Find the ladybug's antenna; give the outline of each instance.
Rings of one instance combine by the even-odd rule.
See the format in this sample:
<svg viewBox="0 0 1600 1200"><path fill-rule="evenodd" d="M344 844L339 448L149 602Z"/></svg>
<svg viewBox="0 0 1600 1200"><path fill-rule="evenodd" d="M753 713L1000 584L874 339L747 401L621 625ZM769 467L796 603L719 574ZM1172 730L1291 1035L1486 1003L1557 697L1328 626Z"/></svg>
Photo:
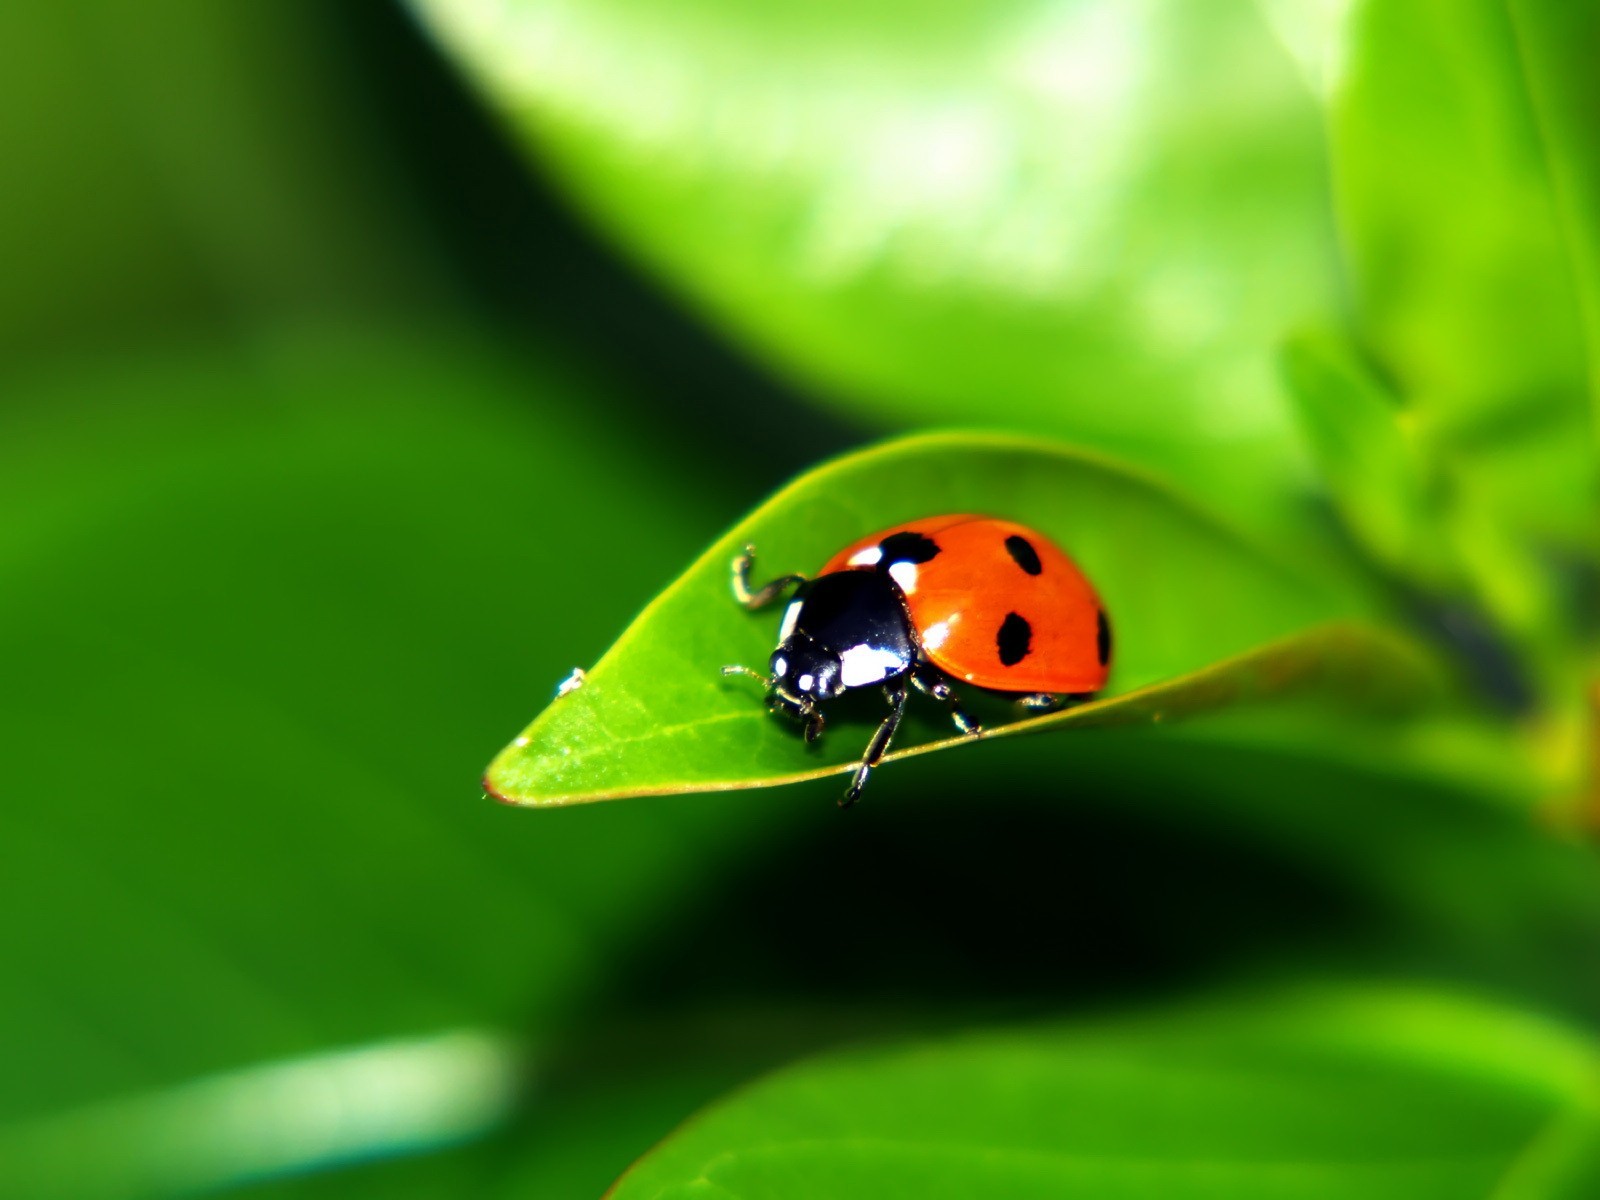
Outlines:
<svg viewBox="0 0 1600 1200"><path fill-rule="evenodd" d="M751 668L740 665L729 665L721 668L721 673L725 676L743 675L754 679L760 682L766 690L771 691L775 685L774 679Z"/></svg>

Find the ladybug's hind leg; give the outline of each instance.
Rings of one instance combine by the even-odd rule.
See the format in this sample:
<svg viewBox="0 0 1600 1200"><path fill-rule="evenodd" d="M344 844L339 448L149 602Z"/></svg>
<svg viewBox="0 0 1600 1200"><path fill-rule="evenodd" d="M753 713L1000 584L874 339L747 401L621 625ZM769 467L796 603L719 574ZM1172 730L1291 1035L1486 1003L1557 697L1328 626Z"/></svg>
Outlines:
<svg viewBox="0 0 1600 1200"><path fill-rule="evenodd" d="M966 712L954 690L938 670L926 664L919 664L910 675L911 683L922 693L946 704L952 721L961 733L974 736L982 730L980 724Z"/></svg>
<svg viewBox="0 0 1600 1200"><path fill-rule="evenodd" d="M771 603L792 586L797 586L808 582L804 576L791 574L779 577L753 589L750 584L750 574L754 566L755 556L754 546L746 545L732 562L732 590L737 601L747 609L754 610L762 608Z"/></svg>
<svg viewBox="0 0 1600 1200"><path fill-rule="evenodd" d="M907 694L907 690L903 679L886 685L885 694L892 708L872 738L846 792L839 801L840 807L849 807L857 801L871 771L882 759L903 715Z"/></svg>

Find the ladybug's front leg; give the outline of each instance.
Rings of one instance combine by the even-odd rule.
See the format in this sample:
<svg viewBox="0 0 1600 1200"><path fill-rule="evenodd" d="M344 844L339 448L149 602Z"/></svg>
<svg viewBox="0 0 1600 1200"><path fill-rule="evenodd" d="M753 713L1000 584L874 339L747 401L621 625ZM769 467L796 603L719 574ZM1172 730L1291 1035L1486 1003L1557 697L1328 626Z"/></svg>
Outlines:
<svg viewBox="0 0 1600 1200"><path fill-rule="evenodd" d="M954 690L936 668L926 664L918 664L911 673L911 683L921 692L948 705L951 720L962 734L975 735L981 731L981 726L963 708Z"/></svg>
<svg viewBox="0 0 1600 1200"><path fill-rule="evenodd" d="M732 588L736 599L745 609L754 610L764 607L772 602L791 586L797 586L807 582L804 576L796 575L782 576L752 590L750 583L750 574L754 564L754 547L748 544L732 562Z"/></svg>
<svg viewBox="0 0 1600 1200"><path fill-rule="evenodd" d="M871 740L846 792L839 802L840 807L849 807L857 801L871 771L882 759L903 715L907 694L905 683L902 678L885 686L885 694L892 709L881 724Z"/></svg>

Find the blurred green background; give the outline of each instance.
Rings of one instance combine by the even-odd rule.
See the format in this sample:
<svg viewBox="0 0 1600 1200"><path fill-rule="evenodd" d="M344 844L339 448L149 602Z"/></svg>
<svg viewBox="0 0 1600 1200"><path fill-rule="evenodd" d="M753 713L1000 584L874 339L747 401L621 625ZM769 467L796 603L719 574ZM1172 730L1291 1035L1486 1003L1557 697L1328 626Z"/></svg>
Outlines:
<svg viewBox="0 0 1600 1200"><path fill-rule="evenodd" d="M810 1052L1173 1003L1192 993L1311 978L1398 981L1562 1021L1582 1046L1600 1018L1600 872L1577 826L1594 723L1600 198L1590 4L1113 4L1106 0L946 5L474 0L73 3L0 9L0 762L0 1191L21 1196L594 1196L701 1105ZM955 424L1064 438L1155 473L1271 551L1336 577L1456 666L1449 709L1405 739L1339 718L1241 711L1196 729L1044 736L897 763L846 818L826 785L521 812L484 801L476 782L487 760L714 538L794 473L889 432ZM858 1195L798 1169L728 1195ZM1594 1058L1575 1061L1579 1143L1593 1149ZM873 1106L846 1077L827 1083L841 1113ZM1394 1195L1487 1195L1459 1179Z"/></svg>

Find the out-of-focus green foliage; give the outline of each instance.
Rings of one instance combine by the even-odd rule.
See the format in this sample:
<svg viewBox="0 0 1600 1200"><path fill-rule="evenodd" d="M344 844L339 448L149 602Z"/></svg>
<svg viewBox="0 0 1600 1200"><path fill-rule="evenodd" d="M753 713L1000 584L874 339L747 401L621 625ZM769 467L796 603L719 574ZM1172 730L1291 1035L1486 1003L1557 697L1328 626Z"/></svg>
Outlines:
<svg viewBox="0 0 1600 1200"><path fill-rule="evenodd" d="M671 494L671 465L610 430L602 412L617 400L544 357L510 363L461 338L425 344L378 339L262 342L250 352L154 361L35 384L2 417L0 500L9 516L0 537L0 647L12 696L4 728L10 797L0 898L13 918L0 925L11 984L0 995L0 1115L31 1118L260 1061L439 1029L536 1027L602 971L605 948L664 910L713 849L749 823L707 808L551 828L531 843L505 836L511 813L474 802L471 765L493 749L500 725L604 639L717 516L708 494ZM602 457L616 470L607 501L638 538L629 556L586 565L581 605L548 565L586 559L589 529L564 520L560 497L583 490ZM162 1162L167 1147L142 1143L113 1162ZM582 846L603 839L609 871L597 877ZM85 1131L67 1124L62 1142L74 1163ZM583 399L525 408L528 392Z"/></svg>
<svg viewBox="0 0 1600 1200"><path fill-rule="evenodd" d="M1591 339L1600 328L1584 311L1585 295L1594 296L1596 197L1581 182L1592 178L1600 151L1582 99L1580 48L1600 37L1600 23L1589 4L1559 6L1499 0L1390 0L1354 5L1341 74L1332 93L1330 142L1336 191L1364 337L1431 434L1471 452L1538 455L1541 479L1521 470L1516 494L1496 495L1541 531L1594 535L1576 501L1593 474Z"/></svg>
<svg viewBox="0 0 1600 1200"><path fill-rule="evenodd" d="M970 3L515 0L125 6L86 0L0 13L0 261L0 1109L0 1191L33 1197L595 1196L703 1105L620 1185L621 1195L715 1188L742 1197L993 1191L994 1170L1048 1195L1173 1196L1208 1170L1227 1194L1552 1197L1593 1192L1600 865L1574 829L1600 720L1595 398L1600 339L1600 3L1474 0ZM720 664L768 655L776 617L737 612L725 590L731 548L753 535L765 569L809 569L866 526L948 507L1015 508L1080 556L1110 600L1121 657L1110 700L1041 721L1084 728L895 761L848 818L829 803L837 784L520 813L479 798L479 768L566 674L632 634L502 762L525 796L723 784L837 768L868 735L874 706L839 710L814 758ZM1453 670L1420 716L1234 701L1303 676L1395 688L1416 640ZM931 705L906 730L913 750L946 733ZM1089 729L1204 706L1205 721ZM1002 426L1005 437L928 437L937 424ZM920 436L829 462L889 429ZM1296 980L1380 980L1306 995Z"/></svg>
<svg viewBox="0 0 1600 1200"><path fill-rule="evenodd" d="M1224 1196L1265 1200L1439 1200L1510 1195L1579 1198L1600 1187L1600 1112L1594 1092L1600 1061L1586 1038L1514 1014L1416 994L1310 993L1173 1012L1133 1021L968 1036L949 1043L849 1054L796 1067L735 1094L668 1139L625 1176L614 1194L621 1200L718 1195L757 1197L795 1196L821 1189L841 1200L897 1194L933 1197L1161 1196L1184 1200Z"/></svg>
<svg viewBox="0 0 1600 1200"><path fill-rule="evenodd" d="M1404 402L1410 435L1428 449L1449 492L1449 521L1436 532L1462 564L1478 599L1537 662L1533 670L1573 691L1572 625L1591 626L1585 603L1564 597L1572 557L1600 557L1600 481L1596 452L1600 403L1600 148L1593 127L1596 95L1579 47L1600 39L1600 12L1588 2L1564 6L1493 0L1391 0L1354 5L1330 105L1330 156L1359 323L1368 351Z"/></svg>
<svg viewBox="0 0 1600 1200"><path fill-rule="evenodd" d="M1319 471L1345 525L1386 571L1415 581L1418 586L1439 593L1460 586L1446 546L1437 537L1443 504L1437 466L1415 436L1411 417L1373 375L1352 346L1329 334L1306 334L1293 339L1284 349L1288 390Z"/></svg>
<svg viewBox="0 0 1600 1200"><path fill-rule="evenodd" d="M1056 434L1144 461L1266 529L1294 528L1301 461L1271 368L1270 348L1287 321L1321 315L1335 304L1336 266L1315 102L1254 4L1235 0L1205 7L1093 0L1065 3L856 4L485 0L418 0L420 9L585 209L674 289L827 402L894 423L984 422Z"/></svg>
<svg viewBox="0 0 1600 1200"><path fill-rule="evenodd" d="M775 617L752 619L736 609L729 590L729 565L741 546L755 545L764 574L811 573L836 550L867 531L938 511L983 511L1027 522L1071 550L1128 636L1117 639L1113 681L1101 700L1024 721L1001 710L984 735L1128 720L1147 722L1308 682L1388 693L1391 702L1421 689L1421 662L1375 632L1322 624L1362 613L1361 599L1298 576L1153 481L1096 458L1023 438L949 434L907 439L835 461L791 485L717 542L642 615L576 691L559 699L492 765L486 782L500 798L536 805L790 781L849 770L860 758L861 742L839 732L809 750L767 713L746 681L721 677L716 663L765 664L773 646ZM898 737L896 754L967 743L930 703L929 716Z"/></svg>
<svg viewBox="0 0 1600 1200"><path fill-rule="evenodd" d="M340 323L369 312L407 312L441 289L441 262L389 156L371 151L377 129L367 100L314 0L219 6L203 0L170 0L132 7L104 0L64 5L8 5L0 15L0 137L7 154L0 237L0 351L11 363L164 340L183 328L216 338L238 321L314 320Z"/></svg>

